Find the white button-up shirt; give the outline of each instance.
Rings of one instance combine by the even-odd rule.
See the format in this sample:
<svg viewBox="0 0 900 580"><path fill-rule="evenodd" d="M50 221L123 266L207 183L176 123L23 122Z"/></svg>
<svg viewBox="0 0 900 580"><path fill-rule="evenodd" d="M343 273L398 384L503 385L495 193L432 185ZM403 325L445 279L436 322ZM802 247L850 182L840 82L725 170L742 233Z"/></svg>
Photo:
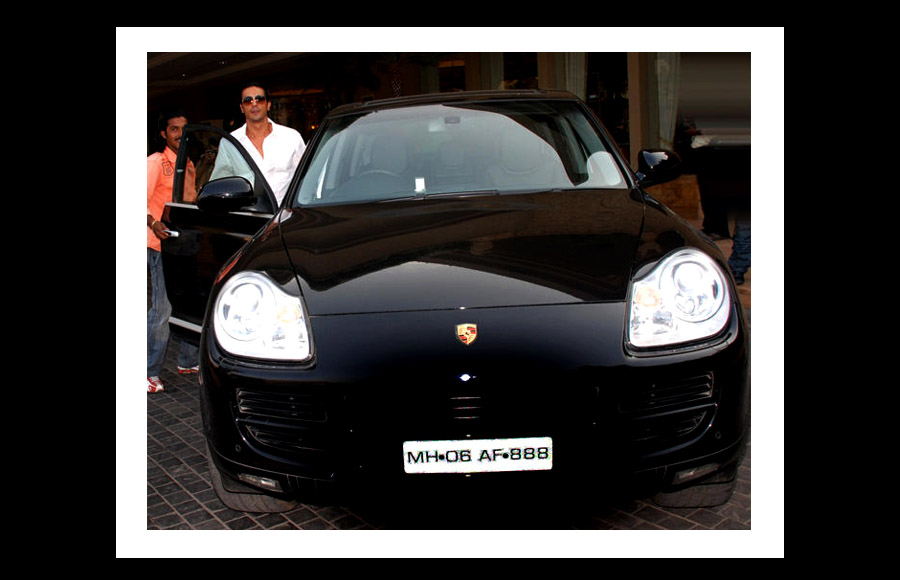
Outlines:
<svg viewBox="0 0 900 580"><path fill-rule="evenodd" d="M284 196L305 149L305 144L299 132L291 128L276 123L269 119L272 129L271 133L264 139L262 156L246 135L247 124L231 133L240 142L249 153L265 177L275 195L278 204L280 204Z"/></svg>

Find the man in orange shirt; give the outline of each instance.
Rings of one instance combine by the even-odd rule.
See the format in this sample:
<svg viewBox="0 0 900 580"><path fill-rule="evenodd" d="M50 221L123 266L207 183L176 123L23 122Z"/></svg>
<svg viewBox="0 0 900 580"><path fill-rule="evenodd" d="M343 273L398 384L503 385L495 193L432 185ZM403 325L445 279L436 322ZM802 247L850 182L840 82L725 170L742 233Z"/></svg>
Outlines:
<svg viewBox="0 0 900 580"><path fill-rule="evenodd" d="M147 244L148 266L151 282L151 306L148 312L148 393L162 392L164 388L159 378L163 365L169 338L169 317L171 313L171 305L167 298L161 258L161 241L169 237L165 225L160 221L167 202L172 201L176 156L187 119L182 112L176 111L165 116L160 123L160 135L166 143L163 151L148 156L147 183ZM197 348L183 341L177 364L180 373L197 372ZM185 201L191 201L196 197L190 166L185 186Z"/></svg>

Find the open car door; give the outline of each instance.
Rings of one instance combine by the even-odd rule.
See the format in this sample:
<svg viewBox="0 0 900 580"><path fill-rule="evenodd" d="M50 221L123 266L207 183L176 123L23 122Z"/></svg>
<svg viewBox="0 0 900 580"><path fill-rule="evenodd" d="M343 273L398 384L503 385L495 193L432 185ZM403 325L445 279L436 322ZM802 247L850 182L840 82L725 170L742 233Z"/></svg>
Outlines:
<svg viewBox="0 0 900 580"><path fill-rule="evenodd" d="M172 201L166 204L162 220L169 230L176 233L162 242L162 259L168 298L172 305L171 330L191 342L197 343L213 282L224 263L273 217L277 205L270 187L255 164L240 144L229 134L215 127L188 125L184 130L177 158ZM246 193L239 206L214 208L198 205L197 200L205 190L212 190L224 183L232 183L243 179Z"/></svg>

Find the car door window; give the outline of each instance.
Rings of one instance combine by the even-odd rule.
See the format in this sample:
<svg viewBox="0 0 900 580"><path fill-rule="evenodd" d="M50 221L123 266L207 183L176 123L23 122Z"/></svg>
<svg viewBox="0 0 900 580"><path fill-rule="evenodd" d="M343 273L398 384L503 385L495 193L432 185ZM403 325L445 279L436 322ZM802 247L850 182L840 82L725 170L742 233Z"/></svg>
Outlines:
<svg viewBox="0 0 900 580"><path fill-rule="evenodd" d="M226 177L238 176L247 179L253 186L255 182L255 177L254 173L243 156L234 145L226 140L220 140L216 156L211 169L209 180L214 180Z"/></svg>
<svg viewBox="0 0 900 580"><path fill-rule="evenodd" d="M189 126L185 134L182 154L186 157L183 161L179 160L178 167L184 169L176 180L173 202L195 204L197 195L208 182L228 177L242 177L250 183L258 199L256 206L252 210L271 214L276 206L270 187L244 149L225 132L213 127Z"/></svg>

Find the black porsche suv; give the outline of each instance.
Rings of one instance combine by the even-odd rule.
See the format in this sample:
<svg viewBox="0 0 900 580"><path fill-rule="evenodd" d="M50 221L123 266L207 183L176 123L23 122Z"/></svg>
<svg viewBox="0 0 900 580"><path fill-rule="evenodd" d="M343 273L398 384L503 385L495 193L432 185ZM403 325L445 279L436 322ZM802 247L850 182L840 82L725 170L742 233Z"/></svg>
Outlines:
<svg viewBox="0 0 900 580"><path fill-rule="evenodd" d="M676 176L678 157L667 151L642 151L639 171L633 174L592 111L569 93L500 91L425 95L342 106L332 111L310 142L288 192L280 206L251 158L230 135L211 127L188 126L181 144L173 202L167 205L163 221L179 235L163 242L165 275L173 308L172 327L199 342L201 407L214 486L224 504L241 511L280 511L330 487L442 485L458 490L477 483L526 486L548 481L639 480L652 482L665 506L715 505L730 498L749 425L749 340L733 281L717 246L645 192L644 187ZM228 146L242 153L246 166L225 176L198 168ZM197 203L181 202L186 164L217 179L198 183Z"/></svg>

